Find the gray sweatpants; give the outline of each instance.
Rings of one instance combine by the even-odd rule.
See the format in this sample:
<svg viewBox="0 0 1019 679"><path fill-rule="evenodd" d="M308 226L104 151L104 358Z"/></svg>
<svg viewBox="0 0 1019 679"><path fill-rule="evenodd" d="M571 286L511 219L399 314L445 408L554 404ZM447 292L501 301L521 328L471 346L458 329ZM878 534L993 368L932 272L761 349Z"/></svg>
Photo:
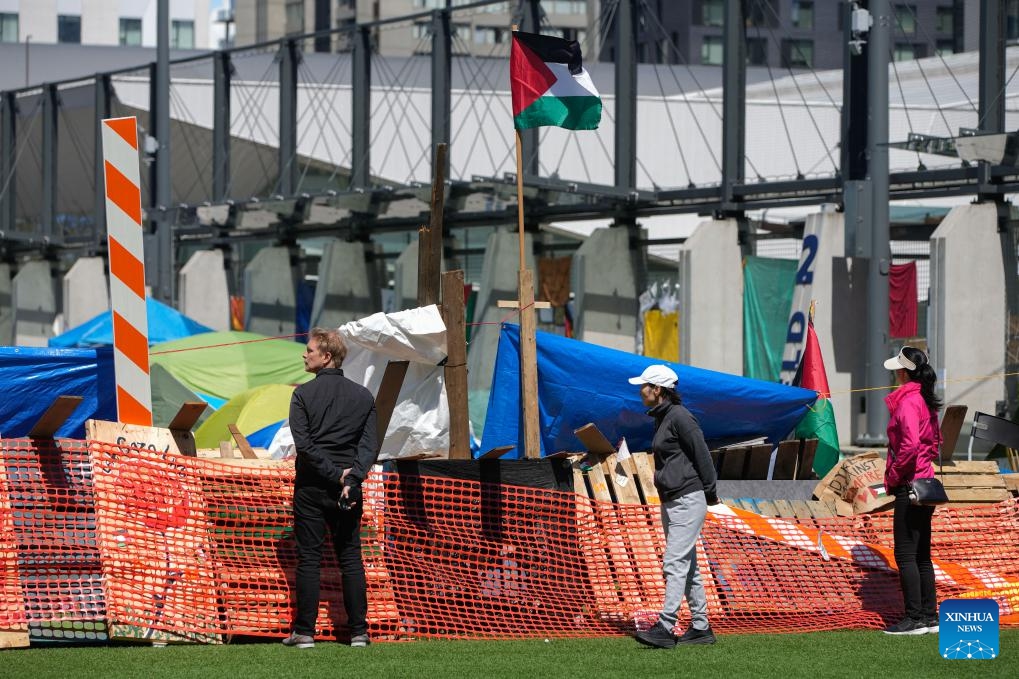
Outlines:
<svg viewBox="0 0 1019 679"><path fill-rule="evenodd" d="M677 615L685 596L690 608L693 627L701 630L709 628L706 596L696 558L696 544L706 517L706 499L703 491L698 491L661 503L661 517L666 540L666 547L663 562L663 574L665 582L665 596L660 621L670 631L677 621Z"/></svg>

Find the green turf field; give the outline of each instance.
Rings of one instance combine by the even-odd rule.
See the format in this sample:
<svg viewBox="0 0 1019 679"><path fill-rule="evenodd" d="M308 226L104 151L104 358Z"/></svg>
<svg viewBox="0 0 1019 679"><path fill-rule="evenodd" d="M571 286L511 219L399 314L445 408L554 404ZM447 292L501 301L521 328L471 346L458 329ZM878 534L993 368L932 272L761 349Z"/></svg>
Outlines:
<svg viewBox="0 0 1019 679"><path fill-rule="evenodd" d="M0 677L80 679L91 677L143 678L178 677L249 679L272 677L349 679L403 677L585 677L618 677L632 679L651 677L694 677L698 679L776 677L821 679L825 677L924 679L942 677L1019 678L1019 630L1001 631L1001 657L986 661L948 661L938 657L936 635L893 638L871 630L793 635L721 635L715 646L681 647L671 650L647 649L626 638L499 642L477 641L428 641L376 644L366 649L352 649L338 644L320 643L313 649L297 650L270 643L155 648L142 646L74 648L57 646L0 651Z"/></svg>

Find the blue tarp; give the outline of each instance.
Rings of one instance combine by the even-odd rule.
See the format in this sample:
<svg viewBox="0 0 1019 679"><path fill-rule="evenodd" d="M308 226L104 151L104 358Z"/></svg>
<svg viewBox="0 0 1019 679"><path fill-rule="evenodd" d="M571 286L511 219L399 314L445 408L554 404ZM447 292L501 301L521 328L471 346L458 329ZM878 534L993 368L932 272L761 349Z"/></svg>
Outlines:
<svg viewBox="0 0 1019 679"><path fill-rule="evenodd" d="M628 378L641 374L647 366L664 362L547 333L537 332L538 392L542 455L563 451L584 451L584 447L572 432L588 423L594 423L614 445L624 435L631 451L648 450L654 426L641 402L638 387L627 383ZM813 391L668 362L679 376L678 388L685 404L697 418L708 440L762 436L775 443L787 435L817 398ZM519 396L519 325L502 325L481 451L504 445L518 446L502 457L516 457L522 442L522 409Z"/></svg>
<svg viewBox="0 0 1019 679"><path fill-rule="evenodd" d="M212 332L211 328L205 326L189 318L178 311L152 298L146 298L149 341L150 345L173 340L205 332ZM83 347L112 346L113 342L112 311L106 311L80 325L48 340L49 347Z"/></svg>
<svg viewBox="0 0 1019 679"><path fill-rule="evenodd" d="M17 347L0 347L0 367L4 382L4 398L0 399L0 434L4 438L24 437L57 397L63 395L81 396L85 399L57 432L57 437L84 438L84 421L92 418L116 421L115 384L112 348L82 349L56 349Z"/></svg>

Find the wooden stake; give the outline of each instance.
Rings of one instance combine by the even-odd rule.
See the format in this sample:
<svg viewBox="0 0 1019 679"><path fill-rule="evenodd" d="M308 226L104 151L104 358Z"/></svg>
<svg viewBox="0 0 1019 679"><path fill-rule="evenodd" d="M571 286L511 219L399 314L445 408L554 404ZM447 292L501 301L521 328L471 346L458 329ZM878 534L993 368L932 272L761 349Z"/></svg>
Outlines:
<svg viewBox="0 0 1019 679"><path fill-rule="evenodd" d="M435 154L435 164L430 205L430 221L428 226L419 229L418 280L418 306L424 306L440 303L440 278L443 235L445 166L447 151L447 144L437 144Z"/></svg>
<svg viewBox="0 0 1019 679"><path fill-rule="evenodd" d="M519 273L520 327L520 353L521 401L523 408L524 440L524 453L527 458L540 458L540 452L536 352L536 324L534 304L534 291L531 270L523 269Z"/></svg>
<svg viewBox="0 0 1019 679"><path fill-rule="evenodd" d="M455 270L442 273L442 314L447 333L447 361L444 367L444 374L450 419L450 435L449 459L471 460L468 407L468 390L466 360L467 350L465 337L464 270Z"/></svg>

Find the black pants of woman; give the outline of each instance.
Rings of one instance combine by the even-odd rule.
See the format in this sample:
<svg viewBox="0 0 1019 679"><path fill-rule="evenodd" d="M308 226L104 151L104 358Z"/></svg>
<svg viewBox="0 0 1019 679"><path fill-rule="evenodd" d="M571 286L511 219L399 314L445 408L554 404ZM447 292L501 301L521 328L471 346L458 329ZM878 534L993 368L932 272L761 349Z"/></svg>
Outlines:
<svg viewBox="0 0 1019 679"><path fill-rule="evenodd" d="M920 621L928 621L937 618L937 602L934 571L931 556L931 527L934 507L911 505L906 485L893 488L895 497L893 523L895 561L898 567L906 617Z"/></svg>

